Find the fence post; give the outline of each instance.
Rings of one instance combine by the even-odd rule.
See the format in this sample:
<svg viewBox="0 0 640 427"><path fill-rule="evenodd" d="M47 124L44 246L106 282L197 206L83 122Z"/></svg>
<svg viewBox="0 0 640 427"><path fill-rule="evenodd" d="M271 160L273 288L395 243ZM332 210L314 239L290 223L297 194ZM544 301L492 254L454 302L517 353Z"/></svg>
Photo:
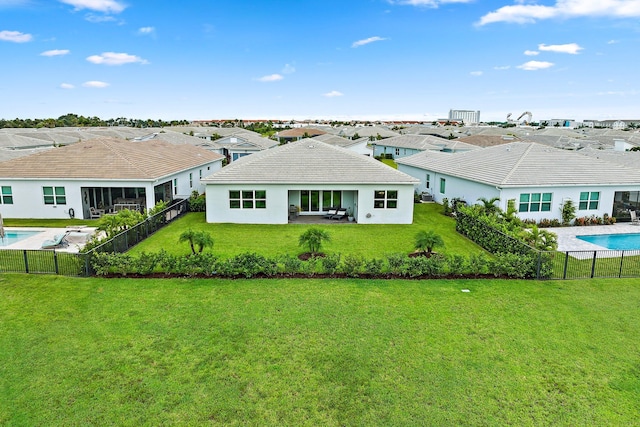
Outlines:
<svg viewBox="0 0 640 427"><path fill-rule="evenodd" d="M565 254L565 258L563 276L563 280L565 280L567 276L568 263L569 257L569 251L566 251Z"/></svg>
<svg viewBox="0 0 640 427"><path fill-rule="evenodd" d="M625 251L623 250L621 254L620 260L619 277L620 279L622 276L623 264Z"/></svg>
<svg viewBox="0 0 640 427"><path fill-rule="evenodd" d="M23 255L25 267L25 272L28 273L29 273L29 266L28 259L27 250L23 250Z"/></svg>
<svg viewBox="0 0 640 427"><path fill-rule="evenodd" d="M58 259L56 250L54 248L53 252L54 264L55 274L58 275L59 273Z"/></svg>
<svg viewBox="0 0 640 427"><path fill-rule="evenodd" d="M595 270L597 255L597 251L594 251L592 265L591 271L591 275L590 278L594 278Z"/></svg>

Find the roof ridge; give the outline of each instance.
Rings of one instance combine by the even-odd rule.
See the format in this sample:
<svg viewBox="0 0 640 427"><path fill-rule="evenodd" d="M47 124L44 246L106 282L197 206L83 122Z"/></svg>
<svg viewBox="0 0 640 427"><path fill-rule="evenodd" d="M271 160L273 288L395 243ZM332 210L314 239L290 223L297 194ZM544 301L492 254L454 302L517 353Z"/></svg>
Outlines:
<svg viewBox="0 0 640 427"><path fill-rule="evenodd" d="M534 147L537 144L533 143L528 143L529 145L522 154L516 162L512 167L510 171L506 175L503 180L501 184L503 184L509 181L511 177L515 172L519 165L523 162L525 158ZM520 144L519 142L515 142L517 143L508 144L506 145L511 145ZM511 147L507 147L508 151Z"/></svg>
<svg viewBox="0 0 640 427"><path fill-rule="evenodd" d="M120 142L120 140L113 138L100 138L96 140L102 144L110 151L115 155L133 168L139 171L145 175L145 177L149 175L148 171L140 167L133 162L127 157L122 154L120 150L116 150L113 144L108 143Z"/></svg>

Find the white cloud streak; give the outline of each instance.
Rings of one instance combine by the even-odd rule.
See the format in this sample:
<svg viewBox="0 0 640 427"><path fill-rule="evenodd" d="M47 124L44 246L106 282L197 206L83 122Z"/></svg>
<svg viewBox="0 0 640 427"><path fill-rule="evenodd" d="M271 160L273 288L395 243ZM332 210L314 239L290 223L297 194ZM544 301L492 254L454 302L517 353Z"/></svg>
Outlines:
<svg viewBox="0 0 640 427"><path fill-rule="evenodd" d="M282 73L285 74L290 74L295 73L296 70L295 67L289 64L285 64L285 65L282 70Z"/></svg>
<svg viewBox="0 0 640 427"><path fill-rule="evenodd" d="M338 91L332 90L334 91L331 91L322 95L323 96L328 98L339 97L344 96L344 94Z"/></svg>
<svg viewBox="0 0 640 427"><path fill-rule="evenodd" d="M353 42L351 47L354 48L369 44L374 42L386 40L387 39L377 36L373 36L375 37L371 37Z"/></svg>
<svg viewBox="0 0 640 427"><path fill-rule="evenodd" d="M99 12L106 13L119 13L123 11L126 7L123 3L118 1L112 0L58 0L61 2L73 6L75 10L80 10L87 9Z"/></svg>
<svg viewBox="0 0 640 427"><path fill-rule="evenodd" d="M141 58L137 56L125 53L105 52L99 55L93 55L86 58L86 60L92 63L96 64L114 66L122 65L132 63L148 64L148 61Z"/></svg>
<svg viewBox="0 0 640 427"><path fill-rule="evenodd" d="M142 27L138 29L138 34L143 35L150 35L155 33L155 28L151 26L147 26L149 27Z"/></svg>
<svg viewBox="0 0 640 427"><path fill-rule="evenodd" d="M70 53L70 50L65 49L61 50L59 49L55 49L53 50L49 50L43 52L39 55L49 57L66 55Z"/></svg>
<svg viewBox="0 0 640 427"><path fill-rule="evenodd" d="M511 68L512 67L508 65L506 66L496 66L495 65L494 70L507 70Z"/></svg>
<svg viewBox="0 0 640 427"><path fill-rule="evenodd" d="M550 62L544 61L530 61L516 67L523 70L532 71L549 68L553 66L554 64Z"/></svg>
<svg viewBox="0 0 640 427"><path fill-rule="evenodd" d="M640 17L640 1L634 0L556 0L555 5L551 6L532 4L519 4L502 7L481 17L476 25L481 26L493 23L502 22L525 24L547 19L559 18L566 19L584 17L592 17L635 18Z"/></svg>
<svg viewBox="0 0 640 427"><path fill-rule="evenodd" d="M571 43L569 44L555 45L551 45L539 44L537 48L541 51L548 51L558 53L577 54L584 49L575 43Z"/></svg>
<svg viewBox="0 0 640 427"><path fill-rule="evenodd" d="M105 82L99 81L88 81L82 84L83 87L92 88L104 88L109 86L109 84Z"/></svg>
<svg viewBox="0 0 640 427"><path fill-rule="evenodd" d="M422 7L436 8L441 5L455 3L470 3L475 0L394 0L389 1L394 4L407 5Z"/></svg>
<svg viewBox="0 0 640 427"><path fill-rule="evenodd" d="M278 81L283 80L283 76L279 74L270 74L272 75L267 75L254 79L261 82L274 82Z"/></svg>
<svg viewBox="0 0 640 427"><path fill-rule="evenodd" d="M0 32L0 40L18 43L22 43L31 41L33 37L32 38L32 34L22 33L18 31L12 31L4 30Z"/></svg>
<svg viewBox="0 0 640 427"><path fill-rule="evenodd" d="M66 83L61 83L59 87L62 89L69 90L73 89L76 87L72 84Z"/></svg>
<svg viewBox="0 0 640 427"><path fill-rule="evenodd" d="M529 56L536 56L540 53L538 51L526 50L524 51L524 55Z"/></svg>
<svg viewBox="0 0 640 427"><path fill-rule="evenodd" d="M470 72L470 75L475 76L482 76L483 74L483 72L481 71L474 71Z"/></svg>

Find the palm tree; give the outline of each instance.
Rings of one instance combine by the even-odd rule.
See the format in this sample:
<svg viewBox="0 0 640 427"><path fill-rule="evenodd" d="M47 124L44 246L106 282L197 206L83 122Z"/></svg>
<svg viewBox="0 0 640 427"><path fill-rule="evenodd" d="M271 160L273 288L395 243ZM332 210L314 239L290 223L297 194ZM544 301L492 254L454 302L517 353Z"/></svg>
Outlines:
<svg viewBox="0 0 640 427"><path fill-rule="evenodd" d="M195 250L194 241L196 236L196 232L195 232L191 229L185 230L187 231L182 232L178 239L178 243L187 242L190 244L190 247L193 255L197 252Z"/></svg>
<svg viewBox="0 0 640 427"><path fill-rule="evenodd" d="M489 216L493 215L497 215L500 211L500 207L495 204L496 202L500 201L500 197L495 197L488 199L481 197L476 200L482 203L481 207L484 213Z"/></svg>
<svg viewBox="0 0 640 427"><path fill-rule="evenodd" d="M557 249L557 237L555 233L550 232L546 230L541 230L538 226L534 224L528 229L523 230L521 235L527 244L539 250L544 251L553 251Z"/></svg>
<svg viewBox="0 0 640 427"><path fill-rule="evenodd" d="M307 247L312 255L316 255L319 251L322 245L323 241L329 242L331 240L330 236L328 232L322 229L315 227L311 227L299 236L299 246L307 246Z"/></svg>
<svg viewBox="0 0 640 427"><path fill-rule="evenodd" d="M425 256L430 257L435 247L444 247L445 245L443 240L440 235L431 230L427 231L421 231L416 234L415 239L415 249L419 250L423 252Z"/></svg>
<svg viewBox="0 0 640 427"><path fill-rule="evenodd" d="M214 247L214 240L209 233L204 231L194 232L193 242L198 248L198 253L202 253L205 247Z"/></svg>

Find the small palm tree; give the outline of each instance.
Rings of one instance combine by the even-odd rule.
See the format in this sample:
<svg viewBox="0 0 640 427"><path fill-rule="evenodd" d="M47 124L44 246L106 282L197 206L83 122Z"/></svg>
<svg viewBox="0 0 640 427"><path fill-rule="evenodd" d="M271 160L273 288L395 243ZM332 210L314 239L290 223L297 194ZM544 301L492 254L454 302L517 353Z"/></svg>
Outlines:
<svg viewBox="0 0 640 427"><path fill-rule="evenodd" d="M192 253L194 254L196 253L195 248L195 244L194 239L195 241L196 233L192 229L188 229L181 233L181 234L178 239L178 243L188 242L190 246Z"/></svg>
<svg viewBox="0 0 640 427"><path fill-rule="evenodd" d="M496 202L500 201L500 197L495 197L488 199L481 197L476 200L482 203L481 207L484 213L489 216L493 215L497 215L500 211L500 207L495 204Z"/></svg>
<svg viewBox="0 0 640 427"><path fill-rule="evenodd" d="M330 236L328 232L322 229L315 227L311 227L299 236L299 246L307 246L311 254L313 255L318 254L323 242L328 242L331 240Z"/></svg>
<svg viewBox="0 0 640 427"><path fill-rule="evenodd" d="M424 256L430 257L432 253L434 248L439 247L444 247L445 245L443 240L440 235L431 230L427 231L421 231L416 234L415 239L415 249L422 251L426 255Z"/></svg>
<svg viewBox="0 0 640 427"><path fill-rule="evenodd" d="M195 233L193 240L193 242L198 248L198 253L202 253L205 247L214 247L214 240L209 233L204 231L200 231Z"/></svg>

